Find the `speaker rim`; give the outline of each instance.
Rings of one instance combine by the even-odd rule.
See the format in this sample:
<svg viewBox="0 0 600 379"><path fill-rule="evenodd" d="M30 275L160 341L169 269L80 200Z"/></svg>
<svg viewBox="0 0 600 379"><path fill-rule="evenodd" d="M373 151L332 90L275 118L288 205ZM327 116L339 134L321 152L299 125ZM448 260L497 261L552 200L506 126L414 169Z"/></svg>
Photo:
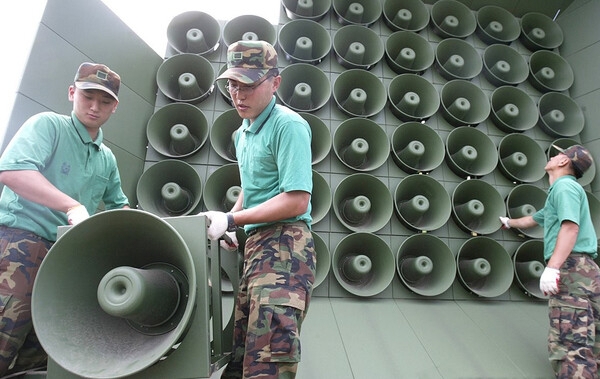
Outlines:
<svg viewBox="0 0 600 379"><path fill-rule="evenodd" d="M514 278L519 288L523 290L526 295L539 299L547 299L549 296L544 295L539 288L539 280L532 286L527 286L521 279L518 274L517 267L518 260L520 252L528 252L528 250L523 250L533 245L538 249L541 254L541 259L537 260L545 266L543 251L543 240L533 239L525 241L519 245L513 254L512 261L513 259L514 274Z"/></svg>
<svg viewBox="0 0 600 379"><path fill-rule="evenodd" d="M332 3L333 14L336 18L339 23L344 26L349 25L358 25L366 27L370 27L378 21L383 11L383 8L380 1L363 0L333 0ZM342 14L340 7L349 5L352 3L358 3L366 9L368 9L372 12L368 15L365 16L369 17L363 22L353 22L345 18ZM343 9L347 11L347 8Z"/></svg>
<svg viewBox="0 0 600 379"><path fill-rule="evenodd" d="M363 117L368 118L376 115L384 109L387 102L387 91L382 81L375 75L369 71L361 69L350 69L344 71L334 80L332 94L337 108L345 114L352 117ZM348 88L344 84L348 81L352 83L365 84L371 84L377 87L371 93L375 95L376 99L368 95L366 107L373 108L369 111L365 108L365 114L356 114L344 108L342 104L353 89L359 88L364 90L362 86ZM346 96L343 99L339 99L342 95Z"/></svg>
<svg viewBox="0 0 600 379"><path fill-rule="evenodd" d="M445 158L445 147L444 142L439 134L431 127L425 123L413 121L400 124L397 128L395 128L390 139L391 150L391 154L394 161L402 170L410 174L418 173L427 174L434 170L441 165ZM402 135L411 132L406 129L413 129L416 133L417 129L423 129L417 132L423 132L429 135L425 137L430 137L433 141L433 148L428 148L425 150L433 153L428 156L432 158L430 164L423 167L412 167L401 159L396 151L400 150L396 148L398 140L404 136ZM405 144L404 148L409 144ZM423 142L421 139L419 142Z"/></svg>
<svg viewBox="0 0 600 379"><path fill-rule="evenodd" d="M526 135L518 133L511 133L504 136L498 143L498 166L503 174L510 180L516 183L531 183L539 181L546 175L544 168L547 162L543 149L534 139ZM521 175L510 171L503 162L503 158L518 151L516 149L516 145L520 144L527 144L531 149L527 155L526 171L532 176L526 178L527 174ZM531 175L534 171L534 164L537 165L538 175Z"/></svg>
<svg viewBox="0 0 600 379"><path fill-rule="evenodd" d="M494 124L496 126L502 131L506 133L523 132L532 129L538 123L539 115L537 105L533 99L522 89L508 85L504 85L495 89L490 96L490 104L491 106L490 117ZM505 96L507 97L519 101L519 116L520 120L525 120L520 127L510 125L499 117L498 111L503 107L510 103L508 102L503 103L501 107L498 107L499 97L507 92L511 94ZM526 117L520 117L522 113Z"/></svg>
<svg viewBox="0 0 600 379"><path fill-rule="evenodd" d="M258 40L263 40L269 43L273 46L276 46L277 42L277 35L275 27L266 19L260 16L251 14L245 14L233 18L226 22L223 28L222 35L222 40L227 47L236 42L244 39L244 33L239 34L239 30L231 30L237 23L246 24L251 24L256 23L265 28L266 35L258 35ZM237 37L230 38L229 34L236 32Z"/></svg>
<svg viewBox="0 0 600 379"><path fill-rule="evenodd" d="M505 216L506 208L504 200L496 188L487 182L480 179L469 179L459 183L454 189L451 196L452 204L452 216L457 226L462 230L473 235L482 236L492 234L500 229L501 224L498 220L498 216ZM464 204L467 202L458 202L462 199L458 199L462 193L459 193L467 186L480 186L479 191L474 191L475 193L484 194L490 194L493 198L492 208L484 210L486 213L482 217L486 216L487 226L482 224L481 220L475 227L468 226L461 220L456 211L456 206ZM476 199L468 199L471 200L478 200Z"/></svg>
<svg viewBox="0 0 600 379"><path fill-rule="evenodd" d="M402 30L392 33L385 42L384 51L387 64L396 74L413 73L421 75L432 66L435 60L435 56L434 49L430 43L422 36L414 32ZM408 47L414 47L413 52L419 43L419 54L417 54L417 58L422 58L422 64L414 69L407 67L405 67L395 61L394 55L397 56L400 51L396 51L395 47L396 39L403 43L406 39L411 45Z"/></svg>
<svg viewBox="0 0 600 379"><path fill-rule="evenodd" d="M379 35L371 29L357 24L351 24L343 26L335 31L332 40L332 49L337 62L343 67L347 69L359 69L370 70L383 59L385 52L384 44ZM365 63L358 63L347 60L344 55L349 46L344 45L340 46L340 40L349 35L357 35L361 37L358 41L353 41L349 44L356 42L362 43L365 48L365 58L370 52L374 55ZM344 51L340 50L344 47Z"/></svg>
<svg viewBox="0 0 600 379"><path fill-rule="evenodd" d="M182 42L179 38L174 44L173 41L177 26L175 24L178 22L190 22L207 23L209 28L210 27L217 30L217 35L208 35L211 37L209 42L215 42L210 45L207 50L192 54L207 55L216 51L219 47L222 34L221 27L217 20L212 16L205 12L192 10L181 13L172 18L167 27L167 39L170 47L178 54L183 53L187 53L186 49L183 49L180 44ZM194 18L199 18L198 20L194 20Z"/></svg>
<svg viewBox="0 0 600 379"><path fill-rule="evenodd" d="M384 0L382 11L383 20L388 27L393 31L405 31L418 32L426 28L429 22L430 16L429 10L421 0L404 0L401 6L406 5L411 12L414 19L415 14L417 19L421 16L422 20L412 27L404 28L394 23L393 20L392 14L398 12L401 8L395 9L398 2L391 0Z"/></svg>
<svg viewBox="0 0 600 379"><path fill-rule="evenodd" d="M533 52L541 50L552 50L561 46L564 40L564 35L562 29L558 24L549 17L544 14L537 12L529 12L524 14L521 18L520 28L521 28L520 38L521 43L528 49ZM544 22L544 26L550 28L550 32L554 34L557 38L556 42L545 44L541 44L529 38L528 34L529 30L527 29L529 25L528 22L533 21Z"/></svg>
<svg viewBox="0 0 600 379"><path fill-rule="evenodd" d="M323 25L315 21L307 19L297 19L285 23L279 30L277 41L280 49L286 61L290 63L307 63L315 65L321 63L330 53L332 46L332 38ZM324 44L324 48L311 59L303 59L293 55L293 48L291 49L285 46L283 40L287 40L286 36L284 35L290 28L303 23L298 28L303 27L305 32L296 38L312 36L308 32L311 28L315 28L318 30L315 34L313 37L318 37L318 38L311 38L313 46L317 45Z"/></svg>
<svg viewBox="0 0 600 379"><path fill-rule="evenodd" d="M541 200L538 200L537 204L528 204L535 207L536 211L542 209L545 203L547 197L547 193L539 187L529 183L523 183L517 185L510 190L505 200L506 208L506 212L509 218L514 218L518 217L510 211L517 206L525 204L515 204L515 198L517 198L523 193L529 193L529 196L532 196L532 192L537 192L537 194L542 196ZM518 228L510 228L515 230L519 233L530 238L543 238L544 231L541 226L538 225L531 228L522 229ZM521 215L517 216L521 217Z"/></svg>
<svg viewBox="0 0 600 379"><path fill-rule="evenodd" d="M483 66L482 58L477 51L472 45L461 39L452 37L448 37L439 42L435 50L435 63L438 73L445 79L449 81L455 79L468 80L472 79L481 73ZM446 57L441 57L442 53L445 53L444 49L448 49L452 52L451 55L453 55L459 51L465 54L460 56L464 59L464 65L473 64L475 68L470 72L461 75L458 73L454 73L446 69L442 61Z"/></svg>
<svg viewBox="0 0 600 379"><path fill-rule="evenodd" d="M383 166L389 157L390 151L387 147L389 142L388 137L383 127L371 119L360 117L351 117L341 122L335 129L333 133L332 146L335 154L339 161L347 167L356 172L371 172ZM350 132L361 133L352 137L362 138L368 141L370 138L372 145L367 152L367 158L370 162L364 166L354 167L343 159L342 152L343 148L349 146L342 143L352 143L343 133L351 133ZM384 145L385 149L377 148Z"/></svg>
<svg viewBox="0 0 600 379"><path fill-rule="evenodd" d="M317 10L317 14L309 16L304 16L297 13L291 10L290 0L281 0L281 3L288 18L292 20L301 19L307 19L315 21L319 21L325 17L331 8L332 0L322 0L315 3L325 7ZM291 0L296 2L296 6L298 0Z"/></svg>
<svg viewBox="0 0 600 379"><path fill-rule="evenodd" d="M476 16L477 26L476 33L483 42L489 45L496 43L506 44L507 45L519 38L521 31L519 21L514 15L504 8L494 5L487 5L480 8L477 12ZM504 29L509 29L510 34L507 32L508 36L505 38L499 38L488 33L482 23L486 21L485 17L493 15L498 16L506 23L502 23ZM505 25L509 28L504 27Z"/></svg>
<svg viewBox="0 0 600 379"><path fill-rule="evenodd" d="M474 33L477 26L476 17L466 5L454 0L439 0L434 3L431 9L431 21L433 32L442 38L448 38L452 37L464 39ZM440 27L440 23L437 17L439 16L438 12L448 11L449 10L456 10L463 13L460 15L466 17L463 21L467 22L466 28L461 34L452 34Z"/></svg>

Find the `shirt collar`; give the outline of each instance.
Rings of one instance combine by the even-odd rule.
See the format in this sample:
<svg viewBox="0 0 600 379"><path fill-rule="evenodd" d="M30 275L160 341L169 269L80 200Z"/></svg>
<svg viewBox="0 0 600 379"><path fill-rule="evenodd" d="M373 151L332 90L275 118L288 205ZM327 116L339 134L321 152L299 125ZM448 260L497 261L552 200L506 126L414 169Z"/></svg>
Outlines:
<svg viewBox="0 0 600 379"><path fill-rule="evenodd" d="M258 133L262 127L269 117L272 111L276 104L275 96L273 96L270 102L255 120L251 125L248 119L243 119L244 130L248 131L252 133Z"/></svg>
<svg viewBox="0 0 600 379"><path fill-rule="evenodd" d="M558 182L565 180L572 180L576 181L577 179L572 175L563 175L555 180L551 186L549 187L548 192L550 192L555 186Z"/></svg>
<svg viewBox="0 0 600 379"><path fill-rule="evenodd" d="M93 143L99 150L103 140L103 132L101 128L98 130L98 134L96 140L92 140L91 136L83 124L79 121L74 112L72 112L71 117L74 127L83 143L86 144Z"/></svg>

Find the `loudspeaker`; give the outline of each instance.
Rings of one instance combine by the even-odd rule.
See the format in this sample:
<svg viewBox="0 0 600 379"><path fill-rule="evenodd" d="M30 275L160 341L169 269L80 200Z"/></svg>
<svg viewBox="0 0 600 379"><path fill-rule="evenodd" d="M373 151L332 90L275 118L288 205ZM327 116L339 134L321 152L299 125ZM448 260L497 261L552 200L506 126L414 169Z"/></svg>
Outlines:
<svg viewBox="0 0 600 379"><path fill-rule="evenodd" d="M215 118L209 135L211 146L220 157L230 162L237 162L237 160L234 143L233 143L236 131L241 125L243 120L238 114L236 109L229 109L224 112Z"/></svg>
<svg viewBox="0 0 600 379"><path fill-rule="evenodd" d="M440 92L442 115L444 119L454 126L458 126L467 125L474 126L482 122L488 117L491 107L488 99L485 93L476 85L468 81L459 79L455 79L444 84Z"/></svg>
<svg viewBox="0 0 600 379"><path fill-rule="evenodd" d="M397 74L408 73L414 73L420 75L432 65L435 59L434 50L430 43L423 37L415 32L407 31L398 31L391 34L385 42L385 57L389 67Z"/></svg>
<svg viewBox="0 0 600 379"><path fill-rule="evenodd" d="M348 234L341 240L335 248L332 257L333 273L339 284L347 291L357 296L364 297L374 296L385 290L391 283L395 274L395 259L390 247L377 235L364 232Z"/></svg>
<svg viewBox="0 0 600 379"><path fill-rule="evenodd" d="M360 68L361 69L369 70L382 59L385 51L383 42L379 35L371 29L358 25L346 25L337 30L333 37L333 49L337 62L344 67L350 69Z"/></svg>
<svg viewBox="0 0 600 379"><path fill-rule="evenodd" d="M394 162L403 170L408 173L421 173L426 174L438 167L444 161L444 143L437 132L427 125L417 122L408 122L400 125L395 129L391 137L391 152Z"/></svg>
<svg viewBox="0 0 600 379"><path fill-rule="evenodd" d="M456 186L452 194L452 213L457 225L465 231L474 235L478 234L481 235L491 234L500 229L501 225L498 220L498 216L504 216L506 211L504 201L494 186L480 179L472 179L463 181Z"/></svg>
<svg viewBox="0 0 600 379"><path fill-rule="evenodd" d="M520 184L511 189L505 201L506 205L507 214L509 218L518 218L526 216L531 216L536 212L544 207L547 196L547 194L543 189L531 184ZM543 238L544 229L538 225L533 227L524 229L514 228L510 228L519 234L531 238Z"/></svg>
<svg viewBox="0 0 600 379"><path fill-rule="evenodd" d="M439 0L432 5L431 12L431 20L433 31L442 38L447 38L451 37L460 38L465 38L473 33L477 26L475 15L472 12L467 6L455 0Z"/></svg>
<svg viewBox="0 0 600 379"><path fill-rule="evenodd" d="M333 11L338 22L343 25L355 24L368 27L374 24L380 17L382 13L382 6L380 1L362 0L333 0Z"/></svg>
<svg viewBox="0 0 600 379"><path fill-rule="evenodd" d="M317 22L306 19L297 19L286 23L281 27L278 37L278 42L281 49L286 60L292 63L301 63L318 64L328 55L332 46L331 38L326 28Z"/></svg>
<svg viewBox="0 0 600 379"><path fill-rule="evenodd" d="M167 28L167 39L170 47L177 53L190 53L194 54L205 55L214 51L218 48L221 37L221 29L217 20L209 14L199 11L189 11L180 14L174 17L169 24Z"/></svg>
<svg viewBox="0 0 600 379"><path fill-rule="evenodd" d="M564 37L562 30L558 24L549 17L543 14L535 12L530 12L522 16L521 21L521 29L520 40L525 47L532 51L542 50L552 50L562 45Z"/></svg>
<svg viewBox="0 0 600 379"><path fill-rule="evenodd" d="M430 81L416 74L401 74L394 77L390 82L388 86L388 92L389 106L391 111L396 117L402 121L422 121L427 119L434 115L439 108L440 103L440 99L436 89Z"/></svg>
<svg viewBox="0 0 600 379"><path fill-rule="evenodd" d="M343 120L333 133L333 148L336 155L342 163L353 170L365 172L374 170L380 167L386 162L390 152L389 145L389 141L385 130L377 123L369 119L358 117Z"/></svg>
<svg viewBox="0 0 600 379"><path fill-rule="evenodd" d="M171 158L181 158L189 156L199 151L206 141L209 133L209 128L207 120L203 112L195 106L187 103L170 103L158 109L150 118L147 124L146 133L149 143L158 153Z"/></svg>
<svg viewBox="0 0 600 379"><path fill-rule="evenodd" d="M157 83L160 90L163 94L172 100L181 102L192 103L198 103L206 99L213 92L215 76L213 67L210 62L202 56L190 53L182 53L171 57L165 60L159 67L157 71Z"/></svg>
<svg viewBox="0 0 600 379"><path fill-rule="evenodd" d="M454 255L448 246L438 237L428 234L415 234L408 237L404 240L399 248L397 255L397 271L402 281L407 288L416 293L422 296L436 296L441 294L448 290L452 284L456 276L457 267Z"/></svg>
<svg viewBox="0 0 600 379"><path fill-rule="evenodd" d="M331 266L331 254L327 245L323 239L314 231L312 231L312 235L314 240L316 260L316 265L315 280L313 285L313 289L316 288L325 281L330 270Z"/></svg>
<svg viewBox="0 0 600 379"><path fill-rule="evenodd" d="M241 183L238 165L235 163L231 163L220 166L207 177L205 185L204 203L207 210L216 211L229 212L237 200L242 191L241 187Z"/></svg>
<svg viewBox="0 0 600 379"><path fill-rule="evenodd" d="M394 194L394 202L396 214L401 222L412 230L424 232L432 231L438 229L446 224L451 214L451 202L449 194L441 183L427 175L414 174L403 178L396 188Z"/></svg>
<svg viewBox="0 0 600 379"><path fill-rule="evenodd" d="M532 128L537 124L539 116L537 106L533 99L524 91L518 87L508 86L502 86L493 91L490 98L491 109L490 118L499 129L506 133L523 132Z"/></svg>
<svg viewBox="0 0 600 379"><path fill-rule="evenodd" d="M326 158L331 150L332 142L332 137L328 125L318 117L313 114L304 112L299 112L300 116L307 121L310 127L312 135L311 143L312 161L312 165L318 164Z"/></svg>
<svg viewBox="0 0 600 379"><path fill-rule="evenodd" d="M429 10L421 0L405 0L401 2L393 0L384 0L383 5L383 19L386 25L393 31L405 31L418 32L422 30L427 26L430 17Z"/></svg>
<svg viewBox="0 0 600 379"><path fill-rule="evenodd" d="M356 173L345 177L337 186L334 191L333 198L333 209L338 220L348 229L357 232L373 233L383 228L389 221L393 212L393 203L392 196L388 188L380 179L373 175L365 173Z"/></svg>
<svg viewBox="0 0 600 379"><path fill-rule="evenodd" d="M282 79L281 84L276 91L277 96L283 104L296 111L313 112L323 107L328 101L331 95L331 86L327 74L315 66L307 63L294 63L283 68L280 72Z"/></svg>
<svg viewBox="0 0 600 379"><path fill-rule="evenodd" d="M577 144L581 143L572 139L564 138L560 138L553 141L548 148L547 153L547 158L549 159L554 156L558 154L558 151L551 145L555 145L563 149L566 149L571 146ZM583 186L589 185L594 179L596 172L596 168L595 161L592 161L591 167L584 173L582 177L576 180Z"/></svg>
<svg viewBox="0 0 600 379"><path fill-rule="evenodd" d="M491 238L483 236L477 236L471 238L464 242L460 248L456 257L457 261L458 275L461 282L467 290L478 296L488 298L500 296L509 289L513 281L514 276L512 260L508 253L501 244Z"/></svg>
<svg viewBox="0 0 600 379"><path fill-rule="evenodd" d="M568 96L562 93L554 92L549 92L541 96L538 101L539 118L538 123L539 127L548 135L554 137L572 137L577 135L583 130L585 122L584 114L576 102Z"/></svg>
<svg viewBox="0 0 600 379"><path fill-rule="evenodd" d="M312 177L313 189L311 197L311 203L312 207L311 210L312 224L314 225L323 219L328 213L331 207L332 201L332 197L330 185L321 174L315 170L312 170Z"/></svg>
<svg viewBox="0 0 600 379"><path fill-rule="evenodd" d="M234 106L232 100L231 96L226 88L227 82L226 80L218 80L217 82L216 80L216 85L222 97L229 105L233 107ZM217 78L227 70L227 64L224 64L219 70L216 76Z"/></svg>
<svg viewBox="0 0 600 379"><path fill-rule="evenodd" d="M513 133L505 136L501 139L498 146L499 166L500 170L507 178L515 183L533 183L543 178L545 174L544 168L547 162L546 156L541 146L532 138L520 133Z"/></svg>
<svg viewBox="0 0 600 379"><path fill-rule="evenodd" d="M166 159L155 163L143 172L138 181L136 189L136 193L139 207L144 210L162 217L173 216L181 216L195 213L196 209L199 204L202 193L202 180L197 171L189 164L184 161L173 159Z"/></svg>
<svg viewBox="0 0 600 379"><path fill-rule="evenodd" d="M498 154L496 146L489 136L478 129L466 126L462 126L451 130L446 139L446 161L450 169L457 175L463 178L476 177L481 177L490 173L495 169L498 163Z"/></svg>
<svg viewBox="0 0 600 379"><path fill-rule="evenodd" d="M519 37L521 32L519 22L514 15L502 7L491 5L487 5L479 9L476 14L477 27L476 32L479 38L485 43L489 45L500 43L508 45Z"/></svg>
<svg viewBox="0 0 600 379"><path fill-rule="evenodd" d="M585 191L589 206L590 212L596 235L600 235L600 200L592 193L586 190Z"/></svg>
<svg viewBox="0 0 600 379"><path fill-rule="evenodd" d="M332 0L321 0L317 1L311 0L282 0L281 3L288 18L292 20L301 19L307 19L315 21L318 21L325 17L325 16L331 8Z"/></svg>
<svg viewBox="0 0 600 379"><path fill-rule="evenodd" d="M470 44L460 39L454 38L448 38L439 42L437 46L435 56L437 68L442 77L448 80L458 79L469 80L475 77L481 72L483 64L481 57L475 48Z"/></svg>
<svg viewBox="0 0 600 379"><path fill-rule="evenodd" d="M256 15L241 15L230 20L226 23L223 29L223 42L228 46L235 42L242 40L249 41L257 41L262 40L267 42L274 46L276 45L277 38L277 34L274 26L266 19Z"/></svg>
<svg viewBox="0 0 600 379"><path fill-rule="evenodd" d="M494 44L485 49L483 55L483 72L486 79L492 84L497 87L504 85L517 85L526 80L529 74L529 69L526 61L524 57L514 49L509 46L501 44Z"/></svg>
<svg viewBox="0 0 600 379"><path fill-rule="evenodd" d="M343 72L337 77L333 85L333 96L338 108L350 117L370 117L375 115L381 111L385 106L387 99L387 92L385 87L381 80L371 72L360 69L351 69Z"/></svg>
<svg viewBox="0 0 600 379"><path fill-rule="evenodd" d="M544 261L543 244L543 240L529 240L522 243L517 249L513 255L514 274L515 280L519 287L529 296L541 299L548 298L541 291L539 287L540 278L545 267Z"/></svg>
<svg viewBox="0 0 600 379"><path fill-rule="evenodd" d="M528 78L530 83L541 92L548 92L553 91L558 92L565 91L573 85L574 79L574 73L569 63L562 57L558 54L550 51L542 50L534 52L530 57L529 66L530 74Z"/></svg>

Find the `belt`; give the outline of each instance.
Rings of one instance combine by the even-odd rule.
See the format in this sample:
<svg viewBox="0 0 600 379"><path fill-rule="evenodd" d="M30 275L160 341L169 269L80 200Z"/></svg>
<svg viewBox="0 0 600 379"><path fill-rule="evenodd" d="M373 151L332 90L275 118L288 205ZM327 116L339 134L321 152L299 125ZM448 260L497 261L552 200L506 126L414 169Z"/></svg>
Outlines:
<svg viewBox="0 0 600 379"><path fill-rule="evenodd" d="M299 220L300 221L286 222L279 222L267 225L257 227L250 230L246 231L246 234L248 237L253 235L261 231L267 230L273 228L274 228L285 225L289 225L302 222L300 223L307 224L303 221Z"/></svg>

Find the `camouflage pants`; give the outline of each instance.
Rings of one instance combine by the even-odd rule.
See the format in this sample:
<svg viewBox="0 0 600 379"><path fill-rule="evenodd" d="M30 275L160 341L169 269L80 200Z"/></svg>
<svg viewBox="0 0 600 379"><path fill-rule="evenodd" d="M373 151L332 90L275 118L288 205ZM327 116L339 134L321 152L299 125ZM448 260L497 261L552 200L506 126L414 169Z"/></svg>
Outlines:
<svg viewBox="0 0 600 379"><path fill-rule="evenodd" d="M295 378L298 363L300 359L301 349L299 335L302 322L307 312L313 285L316 261L312 234L304 221L293 223L282 223L260 229L246 239L244 257L244 268L236 301L235 312L234 338L231 362L227 366L221 377L229 379L272 378Z"/></svg>
<svg viewBox="0 0 600 379"><path fill-rule="evenodd" d="M50 248L52 243L29 232L0 226L0 376L12 372L16 372L41 366L45 364L47 356L38 341L33 328L31 313L31 300L34 281L41 263Z"/></svg>
<svg viewBox="0 0 600 379"><path fill-rule="evenodd" d="M550 328L548 342L549 358L557 377L562 379L573 378L598 378L598 368L600 364L600 269L590 256L582 254L573 254L567 258L560 271L559 293L550 297L549 302L549 310Z"/></svg>

